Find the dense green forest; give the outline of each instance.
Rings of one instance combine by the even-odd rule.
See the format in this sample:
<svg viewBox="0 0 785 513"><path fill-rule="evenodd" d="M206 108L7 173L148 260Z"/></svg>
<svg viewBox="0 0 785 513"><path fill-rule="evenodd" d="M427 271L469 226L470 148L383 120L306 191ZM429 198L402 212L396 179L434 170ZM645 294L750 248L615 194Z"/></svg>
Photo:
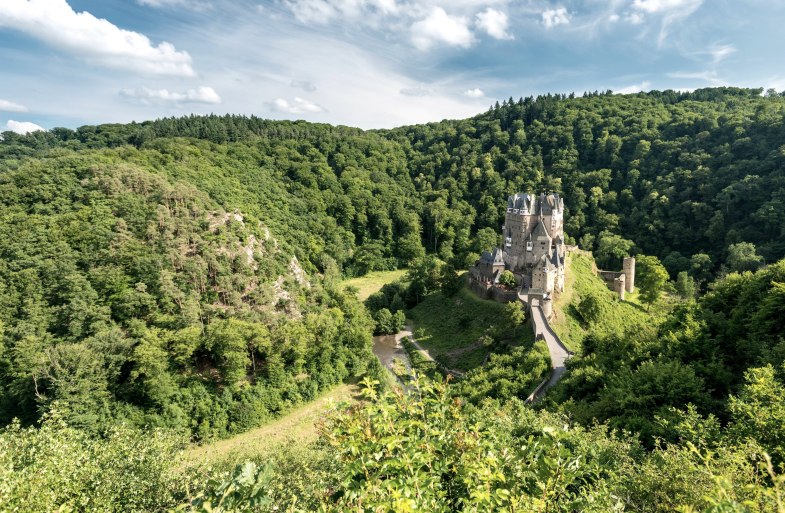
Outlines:
<svg viewBox="0 0 785 513"><path fill-rule="evenodd" d="M714 88L687 93L668 91L631 95L587 94L582 97L548 95L507 101L474 118L377 131L234 116L169 118L140 124L85 126L76 130L58 129L21 136L6 131L0 150L6 167L30 158L47 160L67 148L85 156L108 153L194 185L221 203L259 217L281 238L298 242L293 249L308 270L324 269L334 261L347 275L405 265L428 250L462 268L500 226L506 194L524 190L560 192L566 199L566 232L586 250L596 250L601 265L612 265L620 247L658 256L673 275L686 270L702 283L722 270L742 270L784 257L782 178L785 98L756 89ZM754 246L740 246L734 254L730 246L747 242Z"/></svg>
<svg viewBox="0 0 785 513"><path fill-rule="evenodd" d="M294 258L254 216L225 211L219 203L191 185L149 170L114 152L54 150L43 159L5 160L0 187L0 231L0 317L3 339L0 354L0 417L6 422L15 417L30 423L54 406L73 425L96 430L118 419L139 426L164 426L184 430L203 438L246 430L290 405L313 397L320 390L366 370L370 362L369 316L355 298L316 282L310 283Z"/></svg>
<svg viewBox="0 0 785 513"><path fill-rule="evenodd" d="M783 511L785 444L785 315L785 177L785 97L751 89L716 88L684 93L550 95L506 101L473 118L376 131L234 116L203 116L1 135L0 165L0 422L9 426L0 433L0 510L157 511L178 506L185 510L468 511ZM559 192L566 200L565 232L603 268L616 268L627 253L661 260L682 299L640 307L631 330L615 316L593 318L595 312L619 312L610 298L580 290L573 299L573 322L581 328L579 346L563 380L535 409L520 402L545 369L544 353L501 343L510 336L489 332L487 346L496 354L453 386L423 378L409 395L376 390L382 369L370 351L372 333L394 332L417 304L460 299L460 270L496 243L507 194L523 190ZM367 400L333 416L317 446L277 455L276 460L178 477L177 449L185 444L247 430L342 381L364 379ZM406 279L361 303L338 283L341 278L408 267ZM112 465L135 455L121 472Z"/></svg>

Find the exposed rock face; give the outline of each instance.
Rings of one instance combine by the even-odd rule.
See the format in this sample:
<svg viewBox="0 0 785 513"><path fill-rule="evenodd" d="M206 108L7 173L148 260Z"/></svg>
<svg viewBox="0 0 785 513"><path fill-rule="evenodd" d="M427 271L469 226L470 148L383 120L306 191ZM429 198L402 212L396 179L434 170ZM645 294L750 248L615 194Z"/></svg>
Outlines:
<svg viewBox="0 0 785 513"><path fill-rule="evenodd" d="M298 284L310 288L310 283L307 279L304 271L300 265L298 260L296 256L293 256L289 263L289 270L294 277Z"/></svg>
<svg viewBox="0 0 785 513"><path fill-rule="evenodd" d="M215 234L219 245L214 252L236 262L237 257L244 259L246 264L256 273L265 263L264 259L280 259L281 249L267 226L257 222L255 230L252 224L246 223L245 215L238 211L230 212L214 211L208 213L206 219L210 233ZM302 287L311 288L311 283L296 256L292 256L288 262L287 271L279 276L272 282L263 279L258 275L249 276L242 295L247 296L258 290L265 290L269 291L265 301L257 302L257 308L270 308L284 312L289 316L298 317L300 313L292 296L292 281L287 287L287 280L290 276L293 282ZM214 306L221 308L228 308L223 299L219 299ZM235 223L239 224L242 229L238 232ZM223 291L219 289L219 297L223 297Z"/></svg>

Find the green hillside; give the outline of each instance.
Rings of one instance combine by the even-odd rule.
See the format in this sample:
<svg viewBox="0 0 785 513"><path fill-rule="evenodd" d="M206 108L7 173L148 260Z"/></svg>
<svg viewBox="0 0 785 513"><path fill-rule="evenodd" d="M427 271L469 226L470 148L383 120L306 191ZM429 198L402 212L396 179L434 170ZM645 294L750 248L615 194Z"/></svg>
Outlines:
<svg viewBox="0 0 785 513"><path fill-rule="evenodd" d="M466 288L462 288L458 293L450 297L439 292L429 296L408 313L415 328L415 335L421 346L427 349L434 358L447 368L465 371L480 366L493 348L501 343L505 347L533 343L533 335L531 329L525 326L517 327L514 333L504 313L504 305L490 300L481 299ZM491 340L480 340L484 335Z"/></svg>
<svg viewBox="0 0 785 513"><path fill-rule="evenodd" d="M6 422L15 417L31 423L53 408L74 425L97 431L120 420L138 426L164 426L206 438L247 430L293 404L315 397L317 392L365 370L371 360L369 318L356 300L313 281L301 270L295 256L254 216L237 208L229 210L189 182L177 181L151 166L132 163L118 152L56 150L48 158L5 160L0 187L0 321L3 327L0 360L0 417Z"/></svg>
<svg viewBox="0 0 785 513"><path fill-rule="evenodd" d="M0 155L0 424L0 510L19 511L373 511L675 511L783 513L785 490L785 344L782 337L785 314L785 97L753 89L715 88L679 93L555 95L510 99L473 118L375 131L237 116L199 116L18 134L2 132ZM506 322L508 307L476 298L460 287L460 272L496 243L508 193L555 191L565 199L565 232L604 269L618 269L624 256L638 256L641 289L648 269L649 290L620 303L593 273L592 258L578 253L570 258L566 293L557 300L555 328L575 353L562 380L533 407L520 402L548 372L547 350L532 341L530 327ZM317 442L281 447L231 472L231 455L217 468L187 468L179 458L182 448L249 431L343 383L361 381L364 397L321 424ZM449 383L425 379L399 391L376 391L380 365L370 352L372 332L393 332L402 322L408 311L420 340L446 367L468 371ZM359 277L369 295L363 305L343 284ZM383 283L403 270L404 282Z"/></svg>
<svg viewBox="0 0 785 513"><path fill-rule="evenodd" d="M628 294L625 301L618 300L618 296L606 286L605 282L596 274L596 266L592 257L581 253L574 253L567 257L565 277L565 293L557 297L554 303L555 316L551 325L568 348L575 352L579 351L585 338L590 331L609 333L623 332L629 330L643 329L647 326L657 322L656 312L664 313L662 304L652 312L647 312L644 307L635 301L636 294ZM581 302L589 297L596 302L596 313L588 319L581 314Z"/></svg>

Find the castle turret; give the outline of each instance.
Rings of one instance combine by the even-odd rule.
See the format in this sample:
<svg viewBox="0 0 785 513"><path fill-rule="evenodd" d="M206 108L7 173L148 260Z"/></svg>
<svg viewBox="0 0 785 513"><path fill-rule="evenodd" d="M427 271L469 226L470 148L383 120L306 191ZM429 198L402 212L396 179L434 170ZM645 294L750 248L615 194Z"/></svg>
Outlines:
<svg viewBox="0 0 785 513"><path fill-rule="evenodd" d="M544 297L540 302L541 307L544 315L546 319L551 320L553 316L553 306L552 301L550 297Z"/></svg>
<svg viewBox="0 0 785 513"><path fill-rule="evenodd" d="M613 289L616 293L621 301L625 300L625 296L626 274L621 274L616 278L614 279L613 284Z"/></svg>
<svg viewBox="0 0 785 513"><path fill-rule="evenodd" d="M635 257L627 257L623 259L623 272L625 276L625 281L626 291L632 293L634 289L635 265Z"/></svg>

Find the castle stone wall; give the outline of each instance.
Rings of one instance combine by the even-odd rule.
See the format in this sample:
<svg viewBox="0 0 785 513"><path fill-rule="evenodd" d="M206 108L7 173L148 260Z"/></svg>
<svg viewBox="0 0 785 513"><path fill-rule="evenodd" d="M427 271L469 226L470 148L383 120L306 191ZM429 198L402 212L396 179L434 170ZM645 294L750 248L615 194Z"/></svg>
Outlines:
<svg viewBox="0 0 785 513"><path fill-rule="evenodd" d="M619 297L622 301L625 300L625 291L626 275L622 274L613 281L613 290Z"/></svg>
<svg viewBox="0 0 785 513"><path fill-rule="evenodd" d="M626 275L624 271L613 271L597 270L598 276L604 280L609 289L613 290L621 300L625 300L625 291L627 290L626 281Z"/></svg>
<svg viewBox="0 0 785 513"><path fill-rule="evenodd" d="M490 298L498 302L506 303L518 300L517 290L506 290L499 287L493 287L491 290Z"/></svg>
<svg viewBox="0 0 785 513"><path fill-rule="evenodd" d="M619 272L613 271L598 270L598 274L604 281L608 282L612 282L624 274L624 272L620 271Z"/></svg>
<svg viewBox="0 0 785 513"><path fill-rule="evenodd" d="M492 287L490 283L485 282L481 282L475 279L470 279L470 290L474 293L480 297L484 299L490 299L491 291Z"/></svg>

